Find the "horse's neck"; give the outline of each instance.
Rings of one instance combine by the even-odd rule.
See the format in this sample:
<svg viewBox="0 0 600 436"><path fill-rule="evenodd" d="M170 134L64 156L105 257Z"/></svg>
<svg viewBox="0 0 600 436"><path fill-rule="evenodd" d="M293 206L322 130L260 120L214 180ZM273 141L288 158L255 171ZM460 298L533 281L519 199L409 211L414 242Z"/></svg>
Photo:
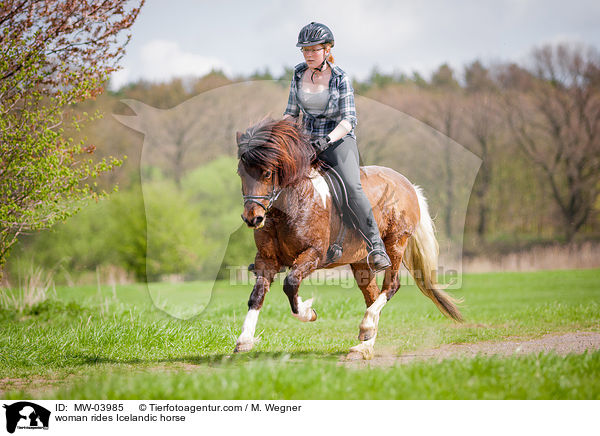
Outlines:
<svg viewBox="0 0 600 436"><path fill-rule="evenodd" d="M299 212L311 206L310 203L314 197L314 187L310 178L302 178L299 182L288 186L282 190L281 194L274 204L275 207L282 211L284 215L293 217L298 216ZM312 169L309 176L314 176Z"/></svg>

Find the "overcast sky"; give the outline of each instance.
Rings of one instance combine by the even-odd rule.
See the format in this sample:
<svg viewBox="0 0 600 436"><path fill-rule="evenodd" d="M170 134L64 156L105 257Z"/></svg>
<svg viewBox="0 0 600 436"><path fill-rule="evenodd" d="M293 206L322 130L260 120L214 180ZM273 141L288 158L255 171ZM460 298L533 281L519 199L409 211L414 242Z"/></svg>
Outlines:
<svg viewBox="0 0 600 436"><path fill-rule="evenodd" d="M446 61L457 70L476 59L486 62L509 61L523 62L534 46L562 41L580 42L600 47L600 1L512 0L479 1L463 0L390 1L360 0L328 1L324 0L274 1L263 0L237 1L148 0L132 29L133 36L121 64L124 68L112 77L112 89L140 78L156 81L167 80L175 76L202 76L214 68L222 69L227 75L246 75L267 68L275 75L281 74L285 66L291 67L304 60L295 45L300 28L311 21L323 22L333 30L336 43L333 52L337 64L352 76L361 80L367 77L376 65L382 72L419 72L427 78L434 69Z"/></svg>

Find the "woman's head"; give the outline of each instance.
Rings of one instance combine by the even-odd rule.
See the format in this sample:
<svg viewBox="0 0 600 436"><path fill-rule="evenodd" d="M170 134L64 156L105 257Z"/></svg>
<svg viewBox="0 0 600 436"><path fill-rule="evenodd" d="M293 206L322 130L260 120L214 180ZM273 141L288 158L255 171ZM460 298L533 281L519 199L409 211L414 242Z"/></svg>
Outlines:
<svg viewBox="0 0 600 436"><path fill-rule="evenodd" d="M316 68L322 65L326 59L331 63L335 62L331 53L331 45L327 43L328 44L319 44L312 46L307 46L301 48L304 58L309 68Z"/></svg>
<svg viewBox="0 0 600 436"><path fill-rule="evenodd" d="M308 66L312 68L318 67L322 65L327 58L332 64L334 60L331 54L331 49L334 45L334 37L332 31L325 25L320 23L312 22L302 28L298 36L298 41L296 46L301 48Z"/></svg>

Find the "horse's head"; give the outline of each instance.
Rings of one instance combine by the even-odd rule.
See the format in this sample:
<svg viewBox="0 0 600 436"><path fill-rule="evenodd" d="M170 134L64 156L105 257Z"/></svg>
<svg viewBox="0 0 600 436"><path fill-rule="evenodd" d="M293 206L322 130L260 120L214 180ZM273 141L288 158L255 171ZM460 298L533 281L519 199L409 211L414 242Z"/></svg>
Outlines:
<svg viewBox="0 0 600 436"><path fill-rule="evenodd" d="M266 213L269 211L273 203L279 195L281 191L277 178L277 173L273 167L263 166L246 166L241 159L238 165L238 174L240 175L242 183L242 192L244 200L244 211L241 216L243 221L250 227L255 228L259 228L263 226Z"/></svg>
<svg viewBox="0 0 600 436"><path fill-rule="evenodd" d="M259 228L263 226L267 214L280 194L282 189L297 182L307 174L315 155L306 137L293 121L285 119L277 121L270 119L266 119L247 129L245 133L237 132L238 158L239 158L238 173L241 177L244 202L243 220L250 228Z"/></svg>

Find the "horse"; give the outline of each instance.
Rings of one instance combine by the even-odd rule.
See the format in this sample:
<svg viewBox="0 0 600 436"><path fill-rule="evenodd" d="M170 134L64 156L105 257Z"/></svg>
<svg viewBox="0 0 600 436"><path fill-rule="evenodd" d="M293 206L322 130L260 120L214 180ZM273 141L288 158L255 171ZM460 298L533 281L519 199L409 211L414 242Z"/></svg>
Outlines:
<svg viewBox="0 0 600 436"><path fill-rule="evenodd" d="M289 300L292 316L303 322L314 322L318 315L312 307L312 298L305 301L297 294L302 280L316 270L333 268L349 264L358 286L362 292L367 309L359 328L359 344L349 349L348 358L372 359L380 314L384 306L400 288L399 269L403 262L424 295L430 298L444 315L460 323L463 319L457 305L460 301L445 292L436 277L439 250L433 223L423 191L398 172L386 167L373 165L360 167L361 183L370 203L392 265L386 269L381 291L376 282L376 276L367 265L367 244L355 228L348 232L341 257L333 262L327 258L327 250L344 224L332 200L330 192L321 172L325 166L318 159L309 139L296 122L290 119L275 120L266 118L247 129L245 133L237 132L238 160L237 172L241 179L244 208L241 218L253 230L257 251L254 262L256 281L248 301L248 310L233 352L245 352L251 350L256 342L255 329L265 296L276 274L288 267L288 272L284 280L283 289Z"/></svg>

